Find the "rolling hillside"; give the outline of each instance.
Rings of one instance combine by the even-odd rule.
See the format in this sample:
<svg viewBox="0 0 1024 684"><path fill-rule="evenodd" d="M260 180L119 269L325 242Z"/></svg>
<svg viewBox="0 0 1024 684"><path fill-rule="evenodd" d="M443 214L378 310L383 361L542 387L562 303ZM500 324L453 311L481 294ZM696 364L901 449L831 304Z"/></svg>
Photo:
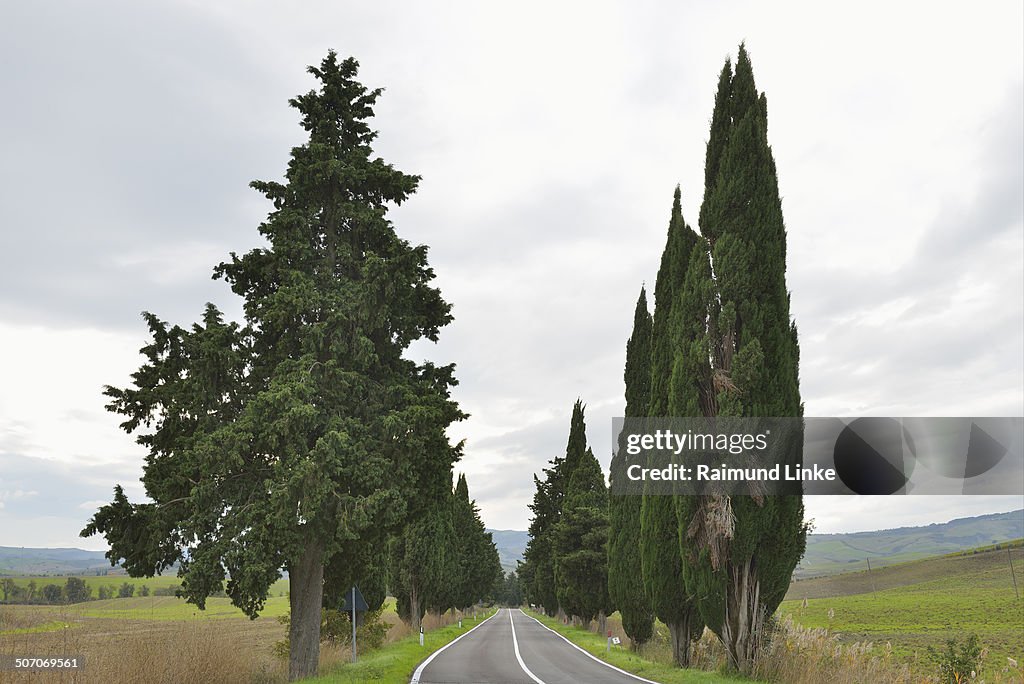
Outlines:
<svg viewBox="0 0 1024 684"><path fill-rule="evenodd" d="M908 662L916 662L926 669L931 661L926 649L943 647L947 639L964 639L972 633L978 636L989 655L981 667L985 677L992 677L994 681L1020 681L1002 678L1009 658L1024 663L1024 546L1017 540L991 547L909 562L878 569L841 574L794 581L778 612L780 617L810 628L825 628L841 642L847 644L872 642L882 653L890 643L893 653Z"/></svg>
<svg viewBox="0 0 1024 684"><path fill-rule="evenodd" d="M488 529L496 546L501 564L506 572L515 570L518 562L522 559L528 539L528 532L516 530L500 530Z"/></svg>
<svg viewBox="0 0 1024 684"><path fill-rule="evenodd" d="M101 574L115 572L101 551L90 551L74 548L32 548L0 546L0 576L55 575L82 574Z"/></svg>
<svg viewBox="0 0 1024 684"><path fill-rule="evenodd" d="M794 574L797 579L848 572L866 569L868 557L873 568L924 558L931 557L1024 537L1024 509L1011 512L985 515L917 527L907 527L877 531L837 534L812 534L808 536L806 553Z"/></svg>

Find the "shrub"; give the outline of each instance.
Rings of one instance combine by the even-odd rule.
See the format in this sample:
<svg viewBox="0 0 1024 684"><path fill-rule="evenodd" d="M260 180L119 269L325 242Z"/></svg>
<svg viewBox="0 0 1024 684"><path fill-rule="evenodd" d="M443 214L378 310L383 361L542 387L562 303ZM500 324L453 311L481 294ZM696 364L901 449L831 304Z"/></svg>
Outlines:
<svg viewBox="0 0 1024 684"><path fill-rule="evenodd" d="M940 681L944 684L962 684L971 680L980 669L984 654L976 634L971 634L961 645L953 638L947 640L945 650L939 651L932 647L928 647L928 653L938 665Z"/></svg>
<svg viewBox="0 0 1024 684"><path fill-rule="evenodd" d="M352 627L349 613L331 609L323 609L321 615L321 642L339 646L351 646ZM377 649L384 644L390 625L382 619L383 609L364 613L362 623L357 625L357 647L360 652ZM287 658L289 651L289 638L276 643L273 650L278 657ZM290 613L277 618L279 622L287 627L290 623Z"/></svg>

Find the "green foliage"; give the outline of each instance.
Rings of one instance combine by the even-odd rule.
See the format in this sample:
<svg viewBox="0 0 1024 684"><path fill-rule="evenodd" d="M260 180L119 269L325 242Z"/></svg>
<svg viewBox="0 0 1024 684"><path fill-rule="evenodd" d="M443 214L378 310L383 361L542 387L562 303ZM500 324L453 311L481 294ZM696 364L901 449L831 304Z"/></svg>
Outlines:
<svg viewBox="0 0 1024 684"><path fill-rule="evenodd" d="M688 642L701 631L693 599L681 579L684 566L674 496L644 495L640 507L639 549L644 590L653 613L671 629L674 641L674 656L679 665L688 663ZM679 353L688 350L693 340L684 335L679 322L681 308L687 304L680 299L687 280L689 263L698 243L698 235L686 224L681 211L681 190L677 187L674 193L667 238L655 286L655 309L652 321L650 373L650 400L646 415L657 418L672 415L674 386L680 382L679 373L673 374Z"/></svg>
<svg viewBox="0 0 1024 684"><path fill-rule="evenodd" d="M117 592L118 598L129 598L134 596L135 589L135 585L127 582L122 583Z"/></svg>
<svg viewBox="0 0 1024 684"><path fill-rule="evenodd" d="M642 564L637 542L641 535L641 519L642 497L609 495L608 589L610 602L617 607L622 617L623 628L635 646L648 641L653 633L654 614L642 583ZM635 311L632 333L627 343L624 375L626 404L625 417L645 416L650 403L651 318L648 308L645 289L641 288ZM620 443L610 465L610 479L612 488L618 479L626 477L627 457L624 445Z"/></svg>
<svg viewBox="0 0 1024 684"><path fill-rule="evenodd" d="M533 516L528 530L529 539L523 555L524 559L520 571L523 587L528 601L543 607L546 613L552 616L557 613L558 605L554 571L554 550L553 546L554 528L557 523L560 512L560 492L555 490L560 465L563 459L559 457L551 462L553 467L545 470L546 477L543 481L534 475L535 491L534 498L530 506Z"/></svg>
<svg viewBox="0 0 1024 684"><path fill-rule="evenodd" d="M292 100L309 140L293 148L284 181L254 181L251 185L269 200L273 208L258 230L267 244L218 265L213 272L244 300L245 324L229 322L209 303L200 322L188 327L172 326L147 313L151 342L141 349L146 360L128 388L107 387L108 409L125 417L122 427L149 451L142 480L151 503L131 504L117 485L113 502L99 509L81 534L104 534L111 549L107 556L134 576L152 575L178 561L183 595L202 609L207 598L223 587L238 607L255 619L284 567L297 591L292 596L304 641L290 665L290 677L305 676L315 671L316 610L322 605L322 571L339 555L350 565L360 562L359 544L377 543L430 504L418 494L450 485L451 467L459 452L448 444L446 427L465 416L450 397L455 367L413 362L402 355L411 343L423 337L436 342L440 328L451 321L450 306L433 286L426 246L413 246L397 235L386 211L409 198L420 180L373 156L375 134L368 123L381 90L369 90L357 81L358 62L328 53L319 66L308 68L320 87Z"/></svg>
<svg viewBox="0 0 1024 684"><path fill-rule="evenodd" d="M450 507L440 503L434 508L408 524L403 534L397 536L391 545L393 590L397 601L397 612L403 620L415 626L429 608L441 612L451 607L452 586L449 580L453 577L458 559L454 551L454 533Z"/></svg>
<svg viewBox="0 0 1024 684"><path fill-rule="evenodd" d="M383 646L390 626L383 618L383 609L376 609L357 616L356 634L357 651L361 653L378 649ZM352 628L351 616L348 612L324 608L321 614L320 637L321 643L328 643L343 646L351 646ZM274 643L273 651L275 655L283 659L288 657L290 646L289 638ZM290 612L277 617L278 622L286 626L290 626Z"/></svg>
<svg viewBox="0 0 1024 684"><path fill-rule="evenodd" d="M555 615L559 608L559 600L556 573L557 556L556 543L556 529L562 514L563 504L572 471L586 454L586 441L583 402L577 398L573 409L565 456L557 456L550 461L550 467L544 469L544 480L534 476L536 491L530 507L533 515L528 531L530 537L524 552L524 564L521 572L525 582L524 587L529 601L542 606L548 615Z"/></svg>
<svg viewBox="0 0 1024 684"><path fill-rule="evenodd" d="M607 491L602 470L591 450L587 448L570 477L561 516L556 526L554 538L556 590L559 603L567 614L578 617L585 622L595 619L601 611L610 612L607 573L607 544L608 536Z"/></svg>
<svg viewBox="0 0 1024 684"><path fill-rule="evenodd" d="M504 575L497 552L490 533L486 531L474 501L470 500L466 475L460 475L453 498L453 527L457 566L455 574L447 580L454 585L452 602L455 608L467 609L490 593L496 582L503 581Z"/></svg>
<svg viewBox="0 0 1024 684"><path fill-rule="evenodd" d="M525 602L525 597L523 592L519 575L515 570L503 575L496 581L491 593L490 598L492 602L501 605L512 607L516 607L521 605Z"/></svg>
<svg viewBox="0 0 1024 684"><path fill-rule="evenodd" d="M44 603L55 604L64 602L64 594L62 589L59 585L53 584L45 584L41 590L41 595Z"/></svg>
<svg viewBox="0 0 1024 684"><path fill-rule="evenodd" d="M64 597L68 603L78 603L88 601L91 597L91 588L81 578L75 577L68 577L63 590Z"/></svg>
<svg viewBox="0 0 1024 684"><path fill-rule="evenodd" d="M982 656L982 649L977 634L972 633L964 639L962 644L953 638L947 639L944 651L940 651L932 647L928 648L929 656L937 663L940 681L944 684L962 684L975 678L977 672L981 670Z"/></svg>
<svg viewBox="0 0 1024 684"><path fill-rule="evenodd" d="M802 416L799 391L797 334L789 313L789 294L786 288L786 238L774 161L767 140L767 110L765 97L757 92L748 53L741 44L735 70L727 60L719 79L705 165L705 192L700 214L701 238L694 237L689 252L674 245L671 225L655 297L651 415L663 415L660 408L678 416ZM694 597L703 621L725 640L731 664L749 672L766 615L771 615L785 596L793 570L805 548L806 532L800 495L764 497L687 497L674 501L675 531L682 564L668 566L682 574L686 596ZM645 535L645 580L654 594L674 588L671 582L650 582L647 568L666 564L659 546L669 535L652 530ZM795 464L800 458L799 434L791 442L778 446L771 459ZM645 500L644 522L653 525L667 517L662 502ZM751 602L752 587L757 587L757 599Z"/></svg>

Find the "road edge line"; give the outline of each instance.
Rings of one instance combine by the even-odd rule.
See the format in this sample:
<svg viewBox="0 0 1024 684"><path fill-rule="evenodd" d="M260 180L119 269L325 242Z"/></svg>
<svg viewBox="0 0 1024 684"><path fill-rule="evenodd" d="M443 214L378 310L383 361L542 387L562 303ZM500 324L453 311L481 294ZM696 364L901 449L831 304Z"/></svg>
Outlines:
<svg viewBox="0 0 1024 684"><path fill-rule="evenodd" d="M515 631L513 614L511 608L509 612L515 656L522 670L537 684L546 684L539 678L528 668L523 659L520 652Z"/></svg>
<svg viewBox="0 0 1024 684"><path fill-rule="evenodd" d="M437 656L445 650L467 636L500 613L500 608L495 613L479 623L471 629L467 631L433 652L424 660L420 663L414 672L409 684L419 684L420 678L426 666Z"/></svg>
<svg viewBox="0 0 1024 684"><path fill-rule="evenodd" d="M545 625L535 617L528 615L521 609L516 609L526 617L533 620L542 627L551 632L582 653L593 660L622 674L647 684L661 684L645 678L617 667L595 656L588 651L577 645L563 635Z"/></svg>

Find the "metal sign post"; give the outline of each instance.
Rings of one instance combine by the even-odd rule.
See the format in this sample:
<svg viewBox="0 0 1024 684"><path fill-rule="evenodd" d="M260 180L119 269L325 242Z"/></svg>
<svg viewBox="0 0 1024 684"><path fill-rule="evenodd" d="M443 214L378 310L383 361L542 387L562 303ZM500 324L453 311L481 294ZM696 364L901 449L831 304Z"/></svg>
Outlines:
<svg viewBox="0 0 1024 684"><path fill-rule="evenodd" d="M341 612L351 612L352 632L352 663L356 662L357 658L357 612L367 612L369 608L357 586L354 584L347 596L343 599L341 607Z"/></svg>
<svg viewBox="0 0 1024 684"><path fill-rule="evenodd" d="M352 633L352 661L354 664L357 660L356 633L357 629L356 620L356 588L353 584L351 598L351 604L352 612L351 610Z"/></svg>

